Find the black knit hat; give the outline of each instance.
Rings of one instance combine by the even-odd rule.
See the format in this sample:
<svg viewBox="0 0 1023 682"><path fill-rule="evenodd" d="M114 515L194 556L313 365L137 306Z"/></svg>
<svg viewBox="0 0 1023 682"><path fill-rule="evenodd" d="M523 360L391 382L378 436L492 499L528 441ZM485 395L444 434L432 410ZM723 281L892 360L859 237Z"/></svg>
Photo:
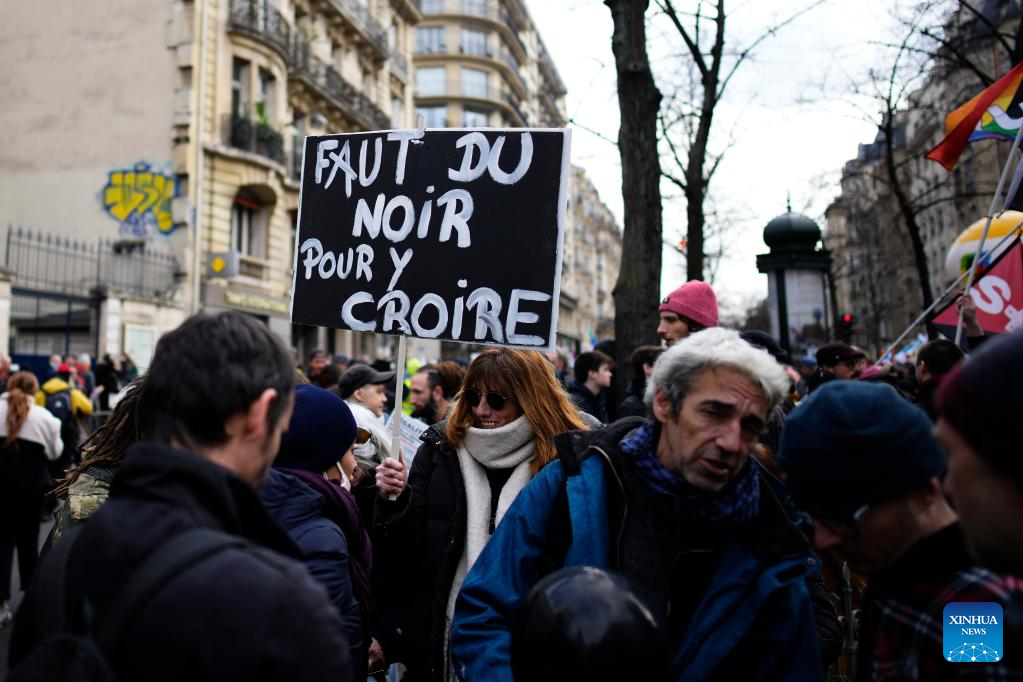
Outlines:
<svg viewBox="0 0 1023 682"><path fill-rule="evenodd" d="M831 381L821 386L789 415L782 436L778 460L794 498L801 506L828 509L874 503L900 496L942 474L946 460L931 432L931 422L923 411L903 398L890 385L850 381Z"/></svg>
<svg viewBox="0 0 1023 682"><path fill-rule="evenodd" d="M287 432L283 435L279 451L274 466L320 473L324 472L337 463L352 445L356 435L356 423L349 407L337 394L311 385L296 385L294 408Z"/></svg>
<svg viewBox="0 0 1023 682"><path fill-rule="evenodd" d="M1023 440L1023 421L1019 413L1021 384L1023 386L1023 330L987 342L983 347L946 375L936 397L937 412L977 453L1013 479L1018 486L1023 487L1023 455L1020 451Z"/></svg>

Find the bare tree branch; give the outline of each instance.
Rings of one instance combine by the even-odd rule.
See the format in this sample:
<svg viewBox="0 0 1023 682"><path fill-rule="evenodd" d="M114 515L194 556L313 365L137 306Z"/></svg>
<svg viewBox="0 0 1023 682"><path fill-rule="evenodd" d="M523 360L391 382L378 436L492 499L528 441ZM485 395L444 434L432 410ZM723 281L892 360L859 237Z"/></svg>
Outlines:
<svg viewBox="0 0 1023 682"><path fill-rule="evenodd" d="M670 19L689 50L695 64L700 71L702 80L709 77L709 71L704 58L697 44L683 25L676 11L672 0L655 0L657 5ZM696 18L697 30L699 29L699 19L700 15L698 11Z"/></svg>
<svg viewBox="0 0 1023 682"><path fill-rule="evenodd" d="M794 22L803 15L821 5L828 0L816 0L809 5L801 9L779 23L772 26L759 36L747 47L740 52L737 60L726 74L718 90L718 98L722 97L729 83L742 64L763 41L776 35L778 31Z"/></svg>

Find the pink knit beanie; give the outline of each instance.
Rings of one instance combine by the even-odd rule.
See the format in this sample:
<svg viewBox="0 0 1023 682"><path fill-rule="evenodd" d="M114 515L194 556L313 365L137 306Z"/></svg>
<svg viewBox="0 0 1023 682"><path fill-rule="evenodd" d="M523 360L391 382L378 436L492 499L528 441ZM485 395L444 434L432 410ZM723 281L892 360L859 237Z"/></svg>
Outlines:
<svg viewBox="0 0 1023 682"><path fill-rule="evenodd" d="M711 286L702 281L694 280L685 283L665 297L659 307L659 312L669 311L689 319L705 328L718 327L718 308L716 296Z"/></svg>

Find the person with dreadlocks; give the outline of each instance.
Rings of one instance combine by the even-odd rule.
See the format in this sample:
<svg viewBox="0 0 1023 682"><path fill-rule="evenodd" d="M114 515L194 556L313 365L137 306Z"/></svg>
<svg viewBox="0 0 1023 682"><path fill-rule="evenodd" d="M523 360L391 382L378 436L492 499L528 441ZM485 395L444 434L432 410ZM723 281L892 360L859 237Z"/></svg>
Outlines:
<svg viewBox="0 0 1023 682"><path fill-rule="evenodd" d="M8 379L5 393L0 396L0 628L10 622L12 616L9 604L13 553L17 546L21 587L27 587L35 571L38 553L38 538L43 499L52 482L46 462L56 460L62 453L63 445L60 435L60 421L45 409L34 404L34 396L39 387L36 379L30 372L17 372Z"/></svg>
<svg viewBox="0 0 1023 682"><path fill-rule="evenodd" d="M54 492L58 498L64 499L66 503L55 514L55 522L47 545L57 541L72 526L83 521L100 508L107 498L111 481L129 446L140 441L136 410L137 400L143 380L138 378L124 389L123 394L105 423L92 434L81 446L82 462L69 470Z"/></svg>

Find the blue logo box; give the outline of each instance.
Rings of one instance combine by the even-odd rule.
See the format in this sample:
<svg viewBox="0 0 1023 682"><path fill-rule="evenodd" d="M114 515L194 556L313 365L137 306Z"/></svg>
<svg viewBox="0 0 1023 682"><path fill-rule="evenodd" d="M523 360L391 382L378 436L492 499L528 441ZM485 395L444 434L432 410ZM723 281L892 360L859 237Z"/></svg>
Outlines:
<svg viewBox="0 0 1023 682"><path fill-rule="evenodd" d="M943 629L944 657L948 662L981 663L991 663L1001 661L1004 655L1003 646L1003 610L1000 604L992 602L953 602L946 605L943 612Z"/></svg>

